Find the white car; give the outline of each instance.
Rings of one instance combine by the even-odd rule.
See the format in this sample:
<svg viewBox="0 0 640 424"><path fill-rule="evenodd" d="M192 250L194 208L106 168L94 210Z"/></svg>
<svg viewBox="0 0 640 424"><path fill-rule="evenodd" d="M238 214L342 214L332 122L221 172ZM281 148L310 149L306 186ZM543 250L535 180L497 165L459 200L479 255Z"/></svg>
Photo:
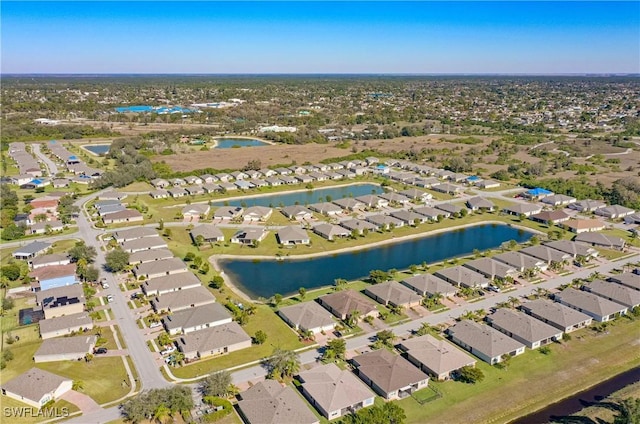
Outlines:
<svg viewBox="0 0 640 424"><path fill-rule="evenodd" d="M102 282L102 288L104 289L108 289L109 287L108 283L106 282Z"/></svg>
<svg viewBox="0 0 640 424"><path fill-rule="evenodd" d="M112 295L108 295L107 298L107 302L110 303L114 301L114 296Z"/></svg>
<svg viewBox="0 0 640 424"><path fill-rule="evenodd" d="M173 346L172 346L160 351L161 356L162 355L167 355L172 353L177 349Z"/></svg>
<svg viewBox="0 0 640 424"><path fill-rule="evenodd" d="M151 324L150 322L149 328L156 328L161 326L162 324L159 322L152 322Z"/></svg>

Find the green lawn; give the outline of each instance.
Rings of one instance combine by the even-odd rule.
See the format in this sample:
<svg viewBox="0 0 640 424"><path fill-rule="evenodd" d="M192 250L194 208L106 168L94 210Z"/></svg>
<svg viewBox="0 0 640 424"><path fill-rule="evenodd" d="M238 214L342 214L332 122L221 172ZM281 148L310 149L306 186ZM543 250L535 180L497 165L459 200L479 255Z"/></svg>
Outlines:
<svg viewBox="0 0 640 424"><path fill-rule="evenodd" d="M37 364L38 368L44 369L53 373L76 380L81 380L84 384L84 388L83 392L100 404L111 402L124 396L128 393L130 388L124 384L125 380L128 384L128 378L121 357L95 357L91 362L87 363L83 361L68 361L44 363Z"/></svg>
<svg viewBox="0 0 640 424"><path fill-rule="evenodd" d="M270 355L275 347L290 350L297 349L305 345L298 340L298 335L266 305L259 305L254 316L250 317L248 324L243 327L249 336L253 336L257 330L262 329L267 335L267 341L262 345L257 345L219 357L198 361L192 364L179 368L172 369L174 376L182 378L192 378L206 375L217 370L236 366L263 358Z"/></svg>
<svg viewBox="0 0 640 424"><path fill-rule="evenodd" d="M478 360L478 366L485 374L484 382L473 385L451 381L430 383L442 393L443 397L421 405L410 397L399 402L406 411L408 423L441 422L454 423L504 423L534 411L573 393L640 364L640 352L637 347L638 322L623 318L608 327L608 333L599 333L586 329L572 334L572 340L566 343L551 345L551 355L544 355L537 351L529 351L512 359L507 369L500 370Z"/></svg>

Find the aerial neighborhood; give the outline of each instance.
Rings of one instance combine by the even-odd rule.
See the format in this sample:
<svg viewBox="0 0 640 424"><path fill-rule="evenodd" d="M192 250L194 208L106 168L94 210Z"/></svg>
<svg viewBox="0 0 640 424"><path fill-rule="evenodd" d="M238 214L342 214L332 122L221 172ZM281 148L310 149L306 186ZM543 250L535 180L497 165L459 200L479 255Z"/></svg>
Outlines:
<svg viewBox="0 0 640 424"><path fill-rule="evenodd" d="M202 98L194 86L182 82L169 107L144 107L116 98L81 122L65 121L52 112L29 122L45 135L86 121L92 138L55 136L24 138L10 132L2 153L2 403L10 407L63 408L72 420L147 422L181 418L183 422L264 423L375 423L378 416L393 417L391 422L472 422L467 410L483 410L478 422L493 419L509 421L535 412L585 386L637 367L637 325L640 314L640 267L638 163L639 134L623 121L625 92L638 96L638 85L624 81L602 87L611 95L571 98L578 81L566 81L566 97L546 112L516 112L502 105L502 116L512 127L483 126L484 106L471 112L454 96L436 108L427 100L421 116L391 121L406 126L397 132L386 124L376 124L371 114L410 114L418 104L402 90L410 83L390 78L374 91L358 80L333 101L352 116L348 124L325 97L294 109L258 88L229 86L232 100ZM417 80L421 95L450 88L486 88L486 80ZM529 83L495 80L505 90L520 88L532 98L555 98L546 82L533 79ZM274 81L281 97L302 98L302 86ZM13 96L30 96L27 82L9 81ZM536 381L528 392L519 388L518 374ZM596 104L607 101L597 120L585 121ZM508 405L490 405L484 396L513 399ZM309 85L318 96L327 88L313 79ZM262 117L252 128L240 116ZM286 120L272 117L268 107L288 115ZM140 90L150 99L154 91L143 83ZM552 384L560 388L557 395L544 390ZM61 88L69 100L79 94ZM221 94L222 81L209 91ZM578 363L592 364L590 375Z"/></svg>

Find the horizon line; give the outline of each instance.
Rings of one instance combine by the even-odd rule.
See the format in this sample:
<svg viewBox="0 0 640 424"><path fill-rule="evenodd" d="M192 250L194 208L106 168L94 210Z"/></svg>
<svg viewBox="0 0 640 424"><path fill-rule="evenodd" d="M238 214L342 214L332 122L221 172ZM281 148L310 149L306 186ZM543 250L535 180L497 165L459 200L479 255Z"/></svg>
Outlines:
<svg viewBox="0 0 640 424"><path fill-rule="evenodd" d="M155 73L147 72L39 72L0 72L0 77L11 76L100 76L628 76L639 77L640 73L636 72L614 72L570 72L528 73L506 72L466 73L462 72L440 73L391 72L266 72L262 73L258 72L249 73L239 72L224 72L214 73L192 72L159 72Z"/></svg>

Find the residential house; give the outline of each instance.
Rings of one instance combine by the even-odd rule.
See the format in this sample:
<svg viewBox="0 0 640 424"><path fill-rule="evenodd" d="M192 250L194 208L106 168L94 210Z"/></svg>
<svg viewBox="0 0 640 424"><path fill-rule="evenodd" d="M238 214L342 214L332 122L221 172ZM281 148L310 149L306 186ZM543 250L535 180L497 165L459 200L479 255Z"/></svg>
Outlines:
<svg viewBox="0 0 640 424"><path fill-rule="evenodd" d="M454 195L456 195L463 192L464 188L463 187L448 183L443 183L435 185L434 184L431 188L431 189L437 192Z"/></svg>
<svg viewBox="0 0 640 424"><path fill-rule="evenodd" d="M151 180L150 183L152 186L158 189L165 189L171 185L172 184L168 181L164 179L157 178Z"/></svg>
<svg viewBox="0 0 640 424"><path fill-rule="evenodd" d="M213 175L209 174L204 174L200 176L201 181L202 179L203 184L210 184L214 183L218 181L218 178Z"/></svg>
<svg viewBox="0 0 640 424"><path fill-rule="evenodd" d="M433 198L431 194L415 188L410 188L399 192L399 194L407 197L412 200L421 202L425 202Z"/></svg>
<svg viewBox="0 0 640 424"><path fill-rule="evenodd" d="M32 225L27 231L31 234L45 234L49 233L62 231L64 229L64 225L61 221L57 220L53 220L49 221L39 222Z"/></svg>
<svg viewBox="0 0 640 424"><path fill-rule="evenodd" d="M450 215L456 215L462 213L462 211L467 209L460 206L454 204L446 203L442 203L444 204L439 204L435 206L435 208L449 214Z"/></svg>
<svg viewBox="0 0 640 424"><path fill-rule="evenodd" d="M171 275L166 275L150 279L144 282L140 286L145 295L150 296L159 296L176 291L199 287L201 286L201 282L196 275L190 272L180 272L182 273Z"/></svg>
<svg viewBox="0 0 640 424"><path fill-rule="evenodd" d="M353 312L358 312L360 317L370 316L374 317L378 315L378 311L375 304L360 294L352 290L344 290L325 295L318 298L318 302L324 307L337 317L343 320L350 318Z"/></svg>
<svg viewBox="0 0 640 424"><path fill-rule="evenodd" d="M205 190L203 186L197 185L192 185L185 188L185 189L190 196L193 196L205 194Z"/></svg>
<svg viewBox="0 0 640 424"><path fill-rule="evenodd" d="M230 239L231 243L250 245L263 241L267 237L268 232L261 228L250 228L246 229L241 229L234 234Z"/></svg>
<svg viewBox="0 0 640 424"><path fill-rule="evenodd" d="M58 400L66 393L72 390L73 382L71 379L65 378L38 368L32 368L27 371L8 381L2 383L2 395L26 404L37 409L43 408L45 405Z"/></svg>
<svg viewBox="0 0 640 424"><path fill-rule="evenodd" d="M204 182L200 177L194 176L188 176L184 178L185 182L190 185L200 185L204 183Z"/></svg>
<svg viewBox="0 0 640 424"><path fill-rule="evenodd" d="M507 308L501 308L487 317L487 320L492 327L500 331L510 337L522 343L530 349L535 349L561 339L564 333L561 330L522 312L515 311Z"/></svg>
<svg viewBox="0 0 640 424"><path fill-rule="evenodd" d="M519 307L523 312L566 333L569 333L576 330L587 327L592 324L592 317L562 304L545 299L539 299L524 303Z"/></svg>
<svg viewBox="0 0 640 424"><path fill-rule="evenodd" d="M301 227L297 226L287 226L279 229L276 234L279 244L284 245L292 245L305 244L307 245L311 243L309 236L306 230Z"/></svg>
<svg viewBox="0 0 640 424"><path fill-rule="evenodd" d="M167 190L168 194L173 198L179 198L189 195L188 191L183 188L179 187L175 187Z"/></svg>
<svg viewBox="0 0 640 424"><path fill-rule="evenodd" d="M420 207L414 209L414 212L424 216L431 221L436 221L439 219L445 219L450 217L450 213L431 207Z"/></svg>
<svg viewBox="0 0 640 424"><path fill-rule="evenodd" d="M36 304L40 307L43 312L45 319L49 319L67 315L75 314L84 312L84 305L85 299L83 289L79 284L61 287L36 292Z"/></svg>
<svg viewBox="0 0 640 424"><path fill-rule="evenodd" d="M446 281L432 274L419 274L402 280L400 283L411 289L422 296L430 295L431 296L438 293L445 297L451 297L455 296L458 290L457 288Z"/></svg>
<svg viewBox="0 0 640 424"><path fill-rule="evenodd" d="M69 335L73 333L85 332L94 328L93 321L86 311L73 314L66 315L38 321L40 336L42 339L46 339Z"/></svg>
<svg viewBox="0 0 640 424"><path fill-rule="evenodd" d="M106 225L111 224L130 222L137 222L145 220L143 216L139 211L130 209L126 209L124 210L112 213L102 216L103 223Z"/></svg>
<svg viewBox="0 0 640 424"><path fill-rule="evenodd" d="M355 198L358 201L365 205L366 208L381 208L386 207L390 204L387 200L375 195L362 195L364 196L359 196Z"/></svg>
<svg viewBox="0 0 640 424"><path fill-rule="evenodd" d="M49 266L58 266L67 265L71 263L71 259L67 255L59 254L51 254L35 257L28 262L32 269L36 269Z"/></svg>
<svg viewBox="0 0 640 424"><path fill-rule="evenodd" d="M167 249L167 243L161 237L157 236L155 237L146 237L125 241L121 243L122 250L126 252L133 253L147 250L162 249Z"/></svg>
<svg viewBox="0 0 640 424"><path fill-rule="evenodd" d="M626 247L626 241L619 237L606 235L601 233L585 233L583 234L579 234L572 240L578 243L582 243L588 245L606 248L609 249L622 250Z"/></svg>
<svg viewBox="0 0 640 424"><path fill-rule="evenodd" d="M494 203L483 197L477 196L471 198L467 200L466 204L469 209L473 211L484 210L489 211L493 211L495 207Z"/></svg>
<svg viewBox="0 0 640 424"><path fill-rule="evenodd" d="M577 199L573 197L562 194L554 194L549 196L542 198L541 202L548 205L553 206L561 206L568 205L577 201Z"/></svg>
<svg viewBox="0 0 640 424"><path fill-rule="evenodd" d="M572 259L571 255L567 254L543 245L534 245L521 249L520 253L539 259L543 261L549 265L554 262L560 264L568 263Z"/></svg>
<svg viewBox="0 0 640 424"><path fill-rule="evenodd" d="M281 209L282 214L288 218L293 220L300 221L310 220L313 216L311 211L307 208L303 206L297 205L293 205L291 206L286 206Z"/></svg>
<svg viewBox="0 0 640 424"><path fill-rule="evenodd" d="M598 200L587 199L578 201L568 204L568 208L582 212L594 212L599 209L607 206L605 202Z"/></svg>
<svg viewBox="0 0 640 424"><path fill-rule="evenodd" d="M633 213L635 214L628 215L624 217L624 223L628 225L631 225L640 224L640 213Z"/></svg>
<svg viewBox="0 0 640 424"><path fill-rule="evenodd" d="M388 192L380 195L378 196L381 198L388 201L389 203L398 204L405 206L409 204L410 204L411 200L410 198L401 194L393 192Z"/></svg>
<svg viewBox="0 0 640 424"><path fill-rule="evenodd" d="M183 219L186 221L193 220L195 219L196 221L202 217L206 218L206 217L210 210L210 206L207 204L191 204L183 207L182 211Z"/></svg>
<svg viewBox="0 0 640 424"><path fill-rule="evenodd" d="M482 180L480 181L475 183L475 187L476 186L481 189L488 189L500 187L500 183L496 181L492 180Z"/></svg>
<svg viewBox="0 0 640 424"><path fill-rule="evenodd" d="M609 277L609 281L631 288L635 290L640 290L640 276L637 272L635 273L629 273L627 272Z"/></svg>
<svg viewBox="0 0 640 424"><path fill-rule="evenodd" d="M102 193L98 195L98 200L114 200L121 201L126 198L129 194L111 190Z"/></svg>
<svg viewBox="0 0 640 424"><path fill-rule="evenodd" d="M278 177L269 177L265 179L265 181L268 185L273 187L282 185L285 183Z"/></svg>
<svg viewBox="0 0 640 424"><path fill-rule="evenodd" d="M332 202L337 205L341 208L345 210L356 211L365 209L365 204L357 199L351 198L341 198Z"/></svg>
<svg viewBox="0 0 640 424"><path fill-rule="evenodd" d="M202 185L202 189L204 190L204 193L208 194L220 192L224 189L218 184L212 183L206 183Z"/></svg>
<svg viewBox="0 0 640 424"><path fill-rule="evenodd" d="M509 251L493 256L493 259L506 264L514 268L521 273L531 270L537 272L545 271L548 267L547 263L541 260L521 253L516 251Z"/></svg>
<svg viewBox="0 0 640 424"><path fill-rule="evenodd" d="M399 307L408 308L420 305L422 297L407 287L395 281L390 281L382 283L368 286L365 290L365 294L382 304L386 306L389 305Z"/></svg>
<svg viewBox="0 0 640 424"><path fill-rule="evenodd" d="M357 377L347 370L342 370L333 363L329 363L301 372L298 376L302 389L302 393L317 410L326 418L330 420L355 412L359 409L374 405L375 395Z"/></svg>
<svg viewBox="0 0 640 424"><path fill-rule="evenodd" d="M198 237L201 236L203 241L209 243L220 242L224 241L224 235L220 229L216 226L212 224L201 224L196 226L190 231L190 235L193 242L197 244Z"/></svg>
<svg viewBox="0 0 640 424"><path fill-rule="evenodd" d="M564 227L568 230L577 234L583 234L581 233L600 231L604 229L606 225L603 221L596 219L571 219L563 223Z"/></svg>
<svg viewBox="0 0 640 424"><path fill-rule="evenodd" d="M412 393L428 386L429 377L403 357L392 353L386 349L379 349L353 357L352 362L356 369L357 375L378 394L388 400L399 399L411 396Z"/></svg>
<svg viewBox="0 0 640 424"><path fill-rule="evenodd" d="M406 352L408 360L424 372L433 376L438 380L447 380L451 378L458 369L465 367L474 367L476 363L475 359L445 340L437 339L431 335L426 335L402 341L399 346L400 351Z"/></svg>
<svg viewBox="0 0 640 424"><path fill-rule="evenodd" d="M23 260L28 260L33 258L40 254L45 252L51 247L51 243L44 242L40 241L35 241L24 246L19 247L12 252L12 256L16 259Z"/></svg>
<svg viewBox="0 0 640 424"><path fill-rule="evenodd" d="M367 232L377 231L379 228L374 224L370 222L360 219L347 219L349 220L342 221L338 224L350 231L361 235Z"/></svg>
<svg viewBox="0 0 640 424"><path fill-rule="evenodd" d="M457 287L463 286L466 287L486 287L489 285L489 281L485 276L466 267L462 266L453 266L455 267L445 268L436 272L434 275Z"/></svg>
<svg viewBox="0 0 640 424"><path fill-rule="evenodd" d="M328 332L334 329L337 323L328 311L317 303L313 301L310 301L280 308L278 313L284 321L294 329L303 332L311 332L315 334L323 332Z"/></svg>
<svg viewBox="0 0 640 424"><path fill-rule="evenodd" d="M232 321L228 323L219 325L188 333L180 337L177 344L180 351L184 354L186 359L192 360L205 358L218 355L223 355L232 352L251 347L251 339L238 323Z"/></svg>
<svg viewBox="0 0 640 424"><path fill-rule="evenodd" d="M614 319L618 316L622 316L627 312L628 308L620 304L606 299L595 294L584 291L568 288L554 295L554 300L588 315L599 322L605 322Z"/></svg>
<svg viewBox="0 0 640 424"><path fill-rule="evenodd" d="M596 215L602 216L606 218L613 219L619 219L634 214L636 210L619 205L612 205L607 207L597 209L595 212Z"/></svg>
<svg viewBox="0 0 640 424"><path fill-rule="evenodd" d="M232 317L224 306L218 303L210 303L205 305L184 309L166 316L162 318L162 322L165 329L170 335L183 334L187 334L204 329L230 323L232 322Z"/></svg>
<svg viewBox="0 0 640 424"><path fill-rule="evenodd" d="M136 227L134 228L114 231L112 234L116 242L120 243L132 240L149 237L158 237L158 232L154 228L144 227Z"/></svg>
<svg viewBox="0 0 640 424"><path fill-rule="evenodd" d="M554 193L548 190L538 187L536 188L530 189L523 193L523 196L533 200L539 200L545 197L553 195Z"/></svg>
<svg viewBox="0 0 640 424"><path fill-rule="evenodd" d="M319 203L315 203L308 206L310 210L320 213L326 216L335 216L343 212L342 208L333 203L327 202L321 202Z"/></svg>
<svg viewBox="0 0 640 424"><path fill-rule="evenodd" d="M92 353L97 341L97 336L93 335L81 335L77 336L45 339L35 353L33 359L35 363L73 360L79 360L84 359L85 355Z"/></svg>
<svg viewBox="0 0 640 424"><path fill-rule="evenodd" d="M245 222L263 222L268 220L271 216L273 211L271 208L262 206L253 206L246 208L243 214L243 218Z"/></svg>
<svg viewBox="0 0 640 424"><path fill-rule="evenodd" d="M182 310L209 304L216 302L215 297L203 286L167 293L151 300L151 304L155 312L159 313L168 312L175 313Z"/></svg>
<svg viewBox="0 0 640 424"><path fill-rule="evenodd" d="M502 262L497 261L490 258L478 258L465 263L462 265L468 268L483 275L490 280L504 280L517 277L518 271L513 267Z"/></svg>
<svg viewBox="0 0 640 424"><path fill-rule="evenodd" d="M391 213L390 216L399 220L403 222L404 224L413 226L418 224L428 222L429 218L416 212L409 210L399 210Z"/></svg>
<svg viewBox="0 0 640 424"><path fill-rule="evenodd" d="M529 219L548 225L556 225L569 220L571 216L561 210L553 210L551 211L543 211L539 213L530 216Z"/></svg>
<svg viewBox="0 0 640 424"><path fill-rule="evenodd" d="M243 208L239 207L231 206L223 206L215 210L213 214L213 218L222 221L229 221L236 218L241 217L244 211Z"/></svg>
<svg viewBox="0 0 640 424"><path fill-rule="evenodd" d="M312 229L315 233L326 239L332 241L337 237L344 238L351 236L351 232L345 228L341 226L327 223L320 223L322 224L315 225Z"/></svg>
<svg viewBox="0 0 640 424"><path fill-rule="evenodd" d="M174 257L173 253L169 250L165 248L161 248L157 249L145 250L129 254L129 265L134 265L164 260Z"/></svg>
<svg viewBox="0 0 640 424"><path fill-rule="evenodd" d="M257 383L238 395L240 399L237 404L238 411L244 422L251 424L281 424L285 423L298 424L319 424L320 420L311 412L305 403L299 396L291 386L284 386L280 383L274 380L266 380Z"/></svg>
<svg viewBox="0 0 640 424"><path fill-rule="evenodd" d="M187 183L184 179L180 178L174 178L169 181L174 187L185 186Z"/></svg>
<svg viewBox="0 0 640 424"><path fill-rule="evenodd" d="M254 186L254 185L248 181L244 180L236 180L234 183L237 188L243 190L247 190L255 187Z"/></svg>
<svg viewBox="0 0 640 424"><path fill-rule="evenodd" d="M77 284L76 277L76 263L70 263L65 265L52 265L36 268L29 273L29 276L35 280L35 286L40 290L46 290L66 286Z"/></svg>
<svg viewBox="0 0 640 424"><path fill-rule="evenodd" d="M369 222L375 225L376 227L387 230L395 228L399 228L404 226L405 222L395 217L387 215L381 214L374 215L368 215L365 219Z"/></svg>
<svg viewBox="0 0 640 424"><path fill-rule="evenodd" d="M552 248L561 252L569 254L573 259L577 259L581 257L586 258L597 257L599 252L595 249L586 246L582 244L571 241L565 240L558 240L556 241L546 242L545 246Z"/></svg>
<svg viewBox="0 0 640 424"><path fill-rule="evenodd" d="M139 264L134 267L132 271L136 278L144 277L148 279L154 278L167 275L172 275L187 272L188 268L182 260L178 258L169 258L169 259L146 263Z"/></svg>
<svg viewBox="0 0 640 424"><path fill-rule="evenodd" d="M453 342L470 352L482 360L492 365L503 361L504 355L516 356L525 352L525 345L484 324L477 323L469 320L463 320L450 327L447 331Z"/></svg>
<svg viewBox="0 0 640 424"><path fill-rule="evenodd" d="M625 306L630 310L640 305L640 291L635 290L632 288L613 282L607 282L599 280L593 281L583 285L582 289L619 304Z"/></svg>
<svg viewBox="0 0 640 424"><path fill-rule="evenodd" d="M503 211L509 214L518 216L523 215L526 217L540 213L542 211L542 207L538 204L524 203L517 203L504 208L503 207Z"/></svg>

